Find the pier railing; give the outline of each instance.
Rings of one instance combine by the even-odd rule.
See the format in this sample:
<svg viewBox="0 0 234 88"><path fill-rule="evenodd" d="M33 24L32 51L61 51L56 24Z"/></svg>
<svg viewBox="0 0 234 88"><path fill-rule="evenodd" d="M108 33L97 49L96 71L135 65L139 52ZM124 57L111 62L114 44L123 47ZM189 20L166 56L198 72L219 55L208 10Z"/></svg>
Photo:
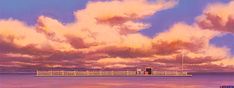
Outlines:
<svg viewBox="0 0 234 88"><path fill-rule="evenodd" d="M153 74L144 74L143 72L139 74L140 73L136 73L136 71L37 71L36 74L36 76L192 76L190 75L186 72L173 72L175 71L171 72L164 71L162 72L163 71L158 72L160 71L155 71L151 73Z"/></svg>

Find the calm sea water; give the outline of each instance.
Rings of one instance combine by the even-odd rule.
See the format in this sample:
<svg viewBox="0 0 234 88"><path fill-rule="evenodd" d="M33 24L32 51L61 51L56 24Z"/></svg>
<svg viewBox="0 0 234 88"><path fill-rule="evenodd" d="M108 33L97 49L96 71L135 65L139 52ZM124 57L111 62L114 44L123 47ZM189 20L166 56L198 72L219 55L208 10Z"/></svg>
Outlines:
<svg viewBox="0 0 234 88"><path fill-rule="evenodd" d="M4 74L6 75L0 75L0 88L218 88L222 85L234 85L234 75L193 75L193 77L34 77L34 75L8 75Z"/></svg>

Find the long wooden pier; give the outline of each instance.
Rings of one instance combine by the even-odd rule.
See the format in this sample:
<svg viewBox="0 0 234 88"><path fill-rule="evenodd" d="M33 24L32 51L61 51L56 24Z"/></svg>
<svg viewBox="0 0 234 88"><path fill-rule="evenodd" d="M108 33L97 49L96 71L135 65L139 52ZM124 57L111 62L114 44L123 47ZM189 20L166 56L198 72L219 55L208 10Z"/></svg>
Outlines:
<svg viewBox="0 0 234 88"><path fill-rule="evenodd" d="M176 76L181 77L191 77L192 75L187 73L187 72L168 71L162 71L164 72L160 71L161 72L157 71L153 71L152 74L145 74L142 72L143 73L138 73L135 71L36 71L36 76L39 77L51 77L55 76L68 77L72 76L83 77L103 77L107 76L108 78L108 76L113 77L124 76L128 77L145 76L156 76L160 77L167 76L178 77Z"/></svg>

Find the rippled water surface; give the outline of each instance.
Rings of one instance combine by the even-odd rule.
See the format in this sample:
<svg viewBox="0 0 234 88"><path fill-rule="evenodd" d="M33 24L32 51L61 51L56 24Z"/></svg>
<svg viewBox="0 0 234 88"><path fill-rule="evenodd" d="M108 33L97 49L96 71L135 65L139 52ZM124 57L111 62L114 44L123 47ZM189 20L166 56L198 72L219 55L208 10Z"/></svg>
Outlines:
<svg viewBox="0 0 234 88"><path fill-rule="evenodd" d="M34 77L34 75L9 75L3 74L5 75L0 75L0 88L219 88L220 85L234 85L234 75L193 75L193 77Z"/></svg>

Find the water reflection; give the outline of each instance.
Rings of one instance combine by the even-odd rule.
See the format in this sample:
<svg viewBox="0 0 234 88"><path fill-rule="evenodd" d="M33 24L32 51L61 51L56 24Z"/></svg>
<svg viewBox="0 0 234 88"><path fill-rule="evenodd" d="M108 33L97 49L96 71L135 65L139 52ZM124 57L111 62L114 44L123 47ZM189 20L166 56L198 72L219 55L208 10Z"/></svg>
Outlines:
<svg viewBox="0 0 234 88"><path fill-rule="evenodd" d="M35 77L32 75L0 75L0 88L219 88L220 85L229 85L234 83L234 76L232 75L211 76L207 75L202 75L190 77Z"/></svg>

